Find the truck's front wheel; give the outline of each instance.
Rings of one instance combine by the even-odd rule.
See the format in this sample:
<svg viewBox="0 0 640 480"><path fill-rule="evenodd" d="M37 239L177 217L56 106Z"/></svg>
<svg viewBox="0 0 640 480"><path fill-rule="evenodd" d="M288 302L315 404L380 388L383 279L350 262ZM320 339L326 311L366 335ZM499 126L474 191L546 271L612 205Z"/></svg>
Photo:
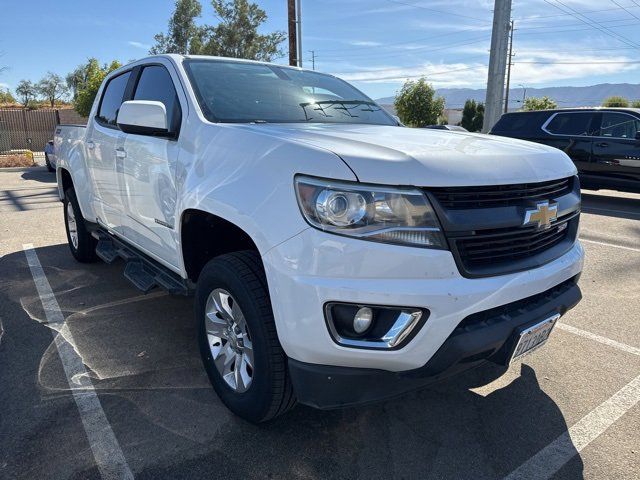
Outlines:
<svg viewBox="0 0 640 480"><path fill-rule="evenodd" d="M210 261L204 268L199 277L196 293L196 315L202 359L210 380L223 403L236 414L252 422L264 422L284 413L295 405L295 399L288 373L286 357L278 340L264 272L259 255L252 251L243 251L220 256Z"/></svg>
<svg viewBox="0 0 640 480"><path fill-rule="evenodd" d="M63 203L64 207L64 217L67 237L70 250L75 259L83 263L89 263L97 260L95 249L97 243L87 228L79 206L75 192L72 187L65 191L65 195Z"/></svg>

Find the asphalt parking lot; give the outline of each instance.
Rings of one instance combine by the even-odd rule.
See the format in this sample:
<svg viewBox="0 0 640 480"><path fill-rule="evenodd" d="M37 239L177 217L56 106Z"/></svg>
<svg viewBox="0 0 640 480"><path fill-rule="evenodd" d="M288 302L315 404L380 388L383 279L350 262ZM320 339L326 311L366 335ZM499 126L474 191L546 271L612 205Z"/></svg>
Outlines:
<svg viewBox="0 0 640 480"><path fill-rule="evenodd" d="M77 264L69 254L53 175L41 168L0 171L0 479L68 478L75 479L108 478L157 478L445 479L551 478L638 479L640 470L640 195L585 191L581 236L588 257L581 281L584 300L563 319L546 346L511 367L505 376L486 384L494 372L487 367L392 401L365 407L323 412L300 406L286 416L266 425L254 426L231 415L218 400L201 365L196 343L191 299L156 292L143 296L122 275L122 264Z"/></svg>

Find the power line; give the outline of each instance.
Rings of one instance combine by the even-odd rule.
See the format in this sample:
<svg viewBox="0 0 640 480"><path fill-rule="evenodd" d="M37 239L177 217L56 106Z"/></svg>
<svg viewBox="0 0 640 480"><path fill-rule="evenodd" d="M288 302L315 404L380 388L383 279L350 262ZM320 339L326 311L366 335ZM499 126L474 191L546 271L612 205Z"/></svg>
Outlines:
<svg viewBox="0 0 640 480"><path fill-rule="evenodd" d="M592 30L597 27L590 24L588 28L584 28L552 30L542 32L536 31L538 32L524 32L519 35L538 35L553 34L567 32L572 32ZM629 20L628 23L621 24L615 25L611 25L608 27L615 28L624 27L635 26L639 25L639 22L633 22ZM636 46L630 45L634 48L638 48ZM606 35L608 33L603 31Z"/></svg>
<svg viewBox="0 0 640 480"><path fill-rule="evenodd" d="M460 68L437 72L417 74L415 75L404 75L400 74L391 76L383 77L373 77L361 78L350 80L354 82L365 81L386 80L407 79L424 77L428 78L432 76L441 75L463 71L473 70L480 68L486 68L488 65L476 65L476 66ZM365 73L374 73L372 70Z"/></svg>
<svg viewBox="0 0 640 480"><path fill-rule="evenodd" d="M486 19L482 19L475 17L446 11L423 6L423 5L412 4L410 3L398 0L386 0L387 2L392 3L398 4L415 8L418 8L438 13L454 16L458 17L471 19L483 22L484 23L490 23Z"/></svg>
<svg viewBox="0 0 640 480"><path fill-rule="evenodd" d="M590 26L597 29L602 32L619 40L626 44L640 49L640 45L639 45L623 36L614 32L607 27L602 25L586 16L578 11L559 0L555 0L557 4L553 3L548 0L544 0L544 2L560 10L573 16L573 17ZM565 10L556 4L562 5L567 10Z"/></svg>
<svg viewBox="0 0 640 480"><path fill-rule="evenodd" d="M603 64L640 64L640 60L636 61L586 61L582 62L562 61L521 61L513 63L515 64L529 64L552 65L559 65L563 64L572 65L580 65Z"/></svg>
<svg viewBox="0 0 640 480"><path fill-rule="evenodd" d="M630 15L636 19L640 20L640 17L639 17L625 7L621 5L615 0L611 0L614 4L621 8Z"/></svg>
<svg viewBox="0 0 640 480"><path fill-rule="evenodd" d="M520 22L536 21L540 19L561 17L571 15L573 14L568 13L564 13L549 15L540 16L536 15L536 16L525 17L517 20ZM601 13L613 11L619 11L623 8L608 8L606 9L589 10L582 13L586 14L597 13ZM634 0L630 0L639 8L640 8L640 4Z"/></svg>

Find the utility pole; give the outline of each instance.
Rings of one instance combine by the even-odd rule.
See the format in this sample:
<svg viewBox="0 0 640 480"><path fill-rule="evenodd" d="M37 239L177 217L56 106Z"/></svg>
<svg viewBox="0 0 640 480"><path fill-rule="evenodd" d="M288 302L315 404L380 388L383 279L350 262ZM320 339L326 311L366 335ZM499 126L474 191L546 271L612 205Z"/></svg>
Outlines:
<svg viewBox="0 0 640 480"><path fill-rule="evenodd" d="M507 78L506 85L505 94L504 113L508 113L509 103L509 98L510 82L512 63L512 57L514 56L513 51L513 40L514 26L514 22L512 19L510 26L509 52L508 55Z"/></svg>
<svg viewBox="0 0 640 480"><path fill-rule="evenodd" d="M302 68L303 64L302 36L302 23L301 4L301 0L296 0L296 24L297 30L296 34L297 40L297 62L298 60L297 66Z"/></svg>
<svg viewBox="0 0 640 480"><path fill-rule="evenodd" d="M315 70L315 50L310 50L309 52L311 53L312 57L311 56L312 66L312 70Z"/></svg>
<svg viewBox="0 0 640 480"><path fill-rule="evenodd" d="M511 13L511 0L495 0L493 24L486 96L484 122L482 132L486 133L497 121L501 115L504 97L505 75L507 55L508 39L508 32Z"/></svg>
<svg viewBox="0 0 640 480"><path fill-rule="evenodd" d="M297 43L296 6L295 4L296 0L288 0L288 36L289 58L289 66L297 66Z"/></svg>

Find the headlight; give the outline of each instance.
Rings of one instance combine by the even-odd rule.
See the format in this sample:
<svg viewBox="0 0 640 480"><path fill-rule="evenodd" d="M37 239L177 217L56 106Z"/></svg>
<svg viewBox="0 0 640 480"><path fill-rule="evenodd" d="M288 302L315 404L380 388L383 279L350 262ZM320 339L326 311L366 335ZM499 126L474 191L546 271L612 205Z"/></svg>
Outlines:
<svg viewBox="0 0 640 480"><path fill-rule="evenodd" d="M308 222L314 227L328 232L375 241L429 248L446 248L446 244L434 212L426 196L418 190L386 187L339 181L324 180L301 176L296 176L295 183L297 198L302 212Z"/></svg>

